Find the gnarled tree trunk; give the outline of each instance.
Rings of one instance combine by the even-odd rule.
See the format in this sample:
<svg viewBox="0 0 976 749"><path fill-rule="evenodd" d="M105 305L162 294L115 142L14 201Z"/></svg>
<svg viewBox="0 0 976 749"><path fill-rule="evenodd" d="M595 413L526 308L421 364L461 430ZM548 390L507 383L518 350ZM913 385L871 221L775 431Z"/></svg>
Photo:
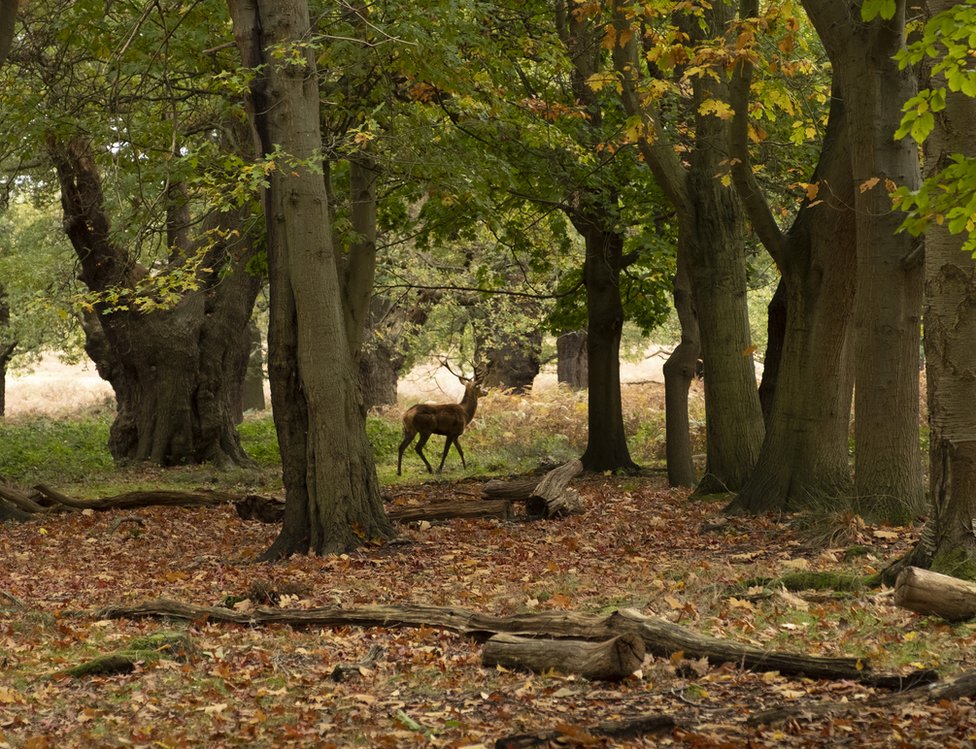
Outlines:
<svg viewBox="0 0 976 749"><path fill-rule="evenodd" d="M246 230L242 231L244 211L211 215L198 240L209 244L203 266L211 272L198 275L199 288L184 295L172 308L141 312L137 284L148 274L112 236L98 171L89 142L81 135L64 140L51 137L49 151L58 173L65 230L81 264L81 280L95 294L118 293L122 301L113 305L100 298L86 319L87 349L102 376L112 384L117 399L117 414L110 431L109 448L115 460L147 460L166 465L191 462L212 461L219 465L249 465L234 424L240 383L244 375L247 353L246 326L261 281L244 269L255 248Z"/></svg>

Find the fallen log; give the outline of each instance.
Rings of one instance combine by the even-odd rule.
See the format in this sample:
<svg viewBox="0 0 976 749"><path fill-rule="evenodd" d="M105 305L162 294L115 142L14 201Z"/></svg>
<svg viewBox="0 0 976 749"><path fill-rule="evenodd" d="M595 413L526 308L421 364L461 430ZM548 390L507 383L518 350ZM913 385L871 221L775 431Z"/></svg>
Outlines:
<svg viewBox="0 0 976 749"><path fill-rule="evenodd" d="M506 500L465 500L463 501L445 501L427 505L387 509L387 516L392 521L400 523L452 519L496 518L506 520L513 516L512 504ZM281 522L284 514L284 502L275 498L256 495L250 495L234 502L238 515L244 520L257 520L267 523Z"/></svg>
<svg viewBox="0 0 976 749"><path fill-rule="evenodd" d="M52 674L52 678L93 676L131 673L139 663L151 663L164 658L182 661L188 659L192 651L192 646L189 636L184 632L160 632L133 639L124 649L101 655Z"/></svg>
<svg viewBox="0 0 976 749"><path fill-rule="evenodd" d="M387 517L394 522L408 522L456 519L493 518L505 520L511 519L513 515L512 504L506 500L467 500L463 501L449 501L414 507L392 508L387 510Z"/></svg>
<svg viewBox="0 0 976 749"><path fill-rule="evenodd" d="M553 518L583 512L583 501L576 491L567 488L570 481L582 471L582 462L577 459L568 462L549 472L540 480L534 479L514 481L492 481L487 483L482 491L484 495L492 498L526 502L526 513L532 517Z"/></svg>
<svg viewBox="0 0 976 749"><path fill-rule="evenodd" d="M624 634L602 642L529 638L506 634L499 634L490 638L484 645L482 656L482 664L489 667L494 666L527 670L537 673L555 672L578 675L589 680L617 681L627 677L641 668L645 652L644 643L637 634Z"/></svg>
<svg viewBox="0 0 976 749"><path fill-rule="evenodd" d="M836 702L811 702L805 699L795 705L786 706L757 713L749 717L747 722L756 725L766 725L786 720L808 718L847 713L852 711L861 712L869 708L888 708L912 702L952 700L976 697L976 671L968 671L951 679L939 681L912 689L875 697L862 701Z"/></svg>
<svg viewBox="0 0 976 749"><path fill-rule="evenodd" d="M114 509L133 509L151 506L181 506L190 507L211 506L229 503L235 499L234 495L208 490L200 490L189 492L165 490L143 491L135 491L107 497L89 500L73 498L45 485L41 484L33 487L48 499L56 503L72 509L81 510L89 509L98 511Z"/></svg>
<svg viewBox="0 0 976 749"><path fill-rule="evenodd" d="M976 584L957 578L916 567L909 566L902 570L896 579L894 595L894 601L897 606L922 614L939 616L949 621L961 621L970 619L976 616Z"/></svg>
<svg viewBox="0 0 976 749"><path fill-rule="evenodd" d="M344 626L383 627L435 627L483 640L493 635L503 633L527 636L603 641L625 633L636 633L642 638L647 652L664 658L681 651L689 658L706 658L713 664L729 662L748 669L828 679L847 679L885 688L900 689L937 680L934 670L920 671L907 676L874 673L865 659L819 657L772 651L704 635L664 620L645 616L633 610L621 610L607 617L571 612L547 612L499 617L464 609L411 604L349 608L331 607L304 609L258 608L245 612L219 607L197 606L167 599L161 599L131 606L112 606L95 613L99 619L154 617L167 617L192 621L225 621L244 625L283 624L295 627L340 627Z"/></svg>
<svg viewBox="0 0 976 749"><path fill-rule="evenodd" d="M11 486L0 484L0 497L10 503L20 511L24 513L42 513L47 510L25 494Z"/></svg>
<svg viewBox="0 0 976 749"><path fill-rule="evenodd" d="M602 722L594 726L583 728L565 725L560 729L532 734L517 734L498 739L495 743L495 749L527 749L534 747L593 745L599 744L598 737L628 739L653 734L671 731L677 724L672 716L661 714L650 714L619 720Z"/></svg>

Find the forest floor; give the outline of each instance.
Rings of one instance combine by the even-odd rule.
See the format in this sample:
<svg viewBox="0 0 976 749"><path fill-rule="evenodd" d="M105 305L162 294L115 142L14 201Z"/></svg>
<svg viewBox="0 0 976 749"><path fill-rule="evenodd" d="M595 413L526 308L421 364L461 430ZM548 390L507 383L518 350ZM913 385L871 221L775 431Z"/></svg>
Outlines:
<svg viewBox="0 0 976 749"><path fill-rule="evenodd" d="M861 657L878 671L905 673L918 668L936 668L945 678L976 668L976 624L952 625L895 608L890 590L864 589L851 593L789 592L755 580L810 569L869 574L913 543L914 530L865 526L857 517L837 517L823 535L776 518L724 518L720 505L666 489L658 475L639 477L589 477L576 482L587 507L582 515L547 521L452 520L401 525L402 543L333 558L293 558L274 565L252 561L275 538L276 526L241 520L230 505L203 509L152 508L123 512L78 512L0 527L0 747L489 747L508 735L555 731L560 737L543 746L812 747L962 747L976 742L976 712L970 699L930 703L921 696L896 708L877 708L868 701L884 693L850 681L818 681L683 659L646 658L641 672L614 684L555 674L536 675L481 665L481 643L437 628L311 628L100 618L101 607L166 598L207 606L250 595L282 609L408 603L465 608L493 615L564 610L605 614L627 606L710 635L766 648L818 655ZM57 673L145 634L177 628L193 643L190 654L138 664L131 674L74 678ZM393 507L477 496L481 482L466 480L387 487ZM669 715L676 725L663 733L625 740L598 738L589 730L602 722L651 713ZM780 706L797 710L786 722L752 726L750 716ZM335 666L361 663L371 650L378 658L333 680ZM830 716L816 716L811 708L819 702L836 703Z"/></svg>

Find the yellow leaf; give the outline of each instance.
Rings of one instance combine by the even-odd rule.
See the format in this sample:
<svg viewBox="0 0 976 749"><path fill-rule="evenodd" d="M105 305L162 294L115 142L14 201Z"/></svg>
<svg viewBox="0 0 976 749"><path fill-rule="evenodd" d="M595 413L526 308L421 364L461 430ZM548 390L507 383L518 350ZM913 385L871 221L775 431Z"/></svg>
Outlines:
<svg viewBox="0 0 976 749"><path fill-rule="evenodd" d="M888 192L892 192L896 190L897 186L895 182L889 178L885 178L885 188Z"/></svg>
<svg viewBox="0 0 976 749"><path fill-rule="evenodd" d="M859 190L862 194L871 189L876 185L877 185L880 180L878 177L872 177L859 185Z"/></svg>
<svg viewBox="0 0 976 749"><path fill-rule="evenodd" d="M819 192L819 184L815 183L809 183L804 185L803 185L805 192L808 199L812 200L816 198Z"/></svg>

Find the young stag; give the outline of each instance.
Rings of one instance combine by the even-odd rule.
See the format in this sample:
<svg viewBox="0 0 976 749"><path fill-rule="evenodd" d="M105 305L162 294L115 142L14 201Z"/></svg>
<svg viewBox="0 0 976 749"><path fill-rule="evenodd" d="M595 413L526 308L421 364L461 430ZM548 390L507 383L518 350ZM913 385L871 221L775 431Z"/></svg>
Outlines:
<svg viewBox="0 0 976 749"><path fill-rule="evenodd" d="M421 435L415 450L426 466L431 474L433 470L422 449L432 434L445 436L446 440L438 471L442 471L448 453L453 443L462 461L462 466L466 468L465 458L458 439L469 422L474 418L481 389L477 379L469 379L458 376L465 388L464 396L459 404L421 404L413 406L404 413L403 418L404 437L399 446L397 474L401 475L403 453L418 433Z"/></svg>

